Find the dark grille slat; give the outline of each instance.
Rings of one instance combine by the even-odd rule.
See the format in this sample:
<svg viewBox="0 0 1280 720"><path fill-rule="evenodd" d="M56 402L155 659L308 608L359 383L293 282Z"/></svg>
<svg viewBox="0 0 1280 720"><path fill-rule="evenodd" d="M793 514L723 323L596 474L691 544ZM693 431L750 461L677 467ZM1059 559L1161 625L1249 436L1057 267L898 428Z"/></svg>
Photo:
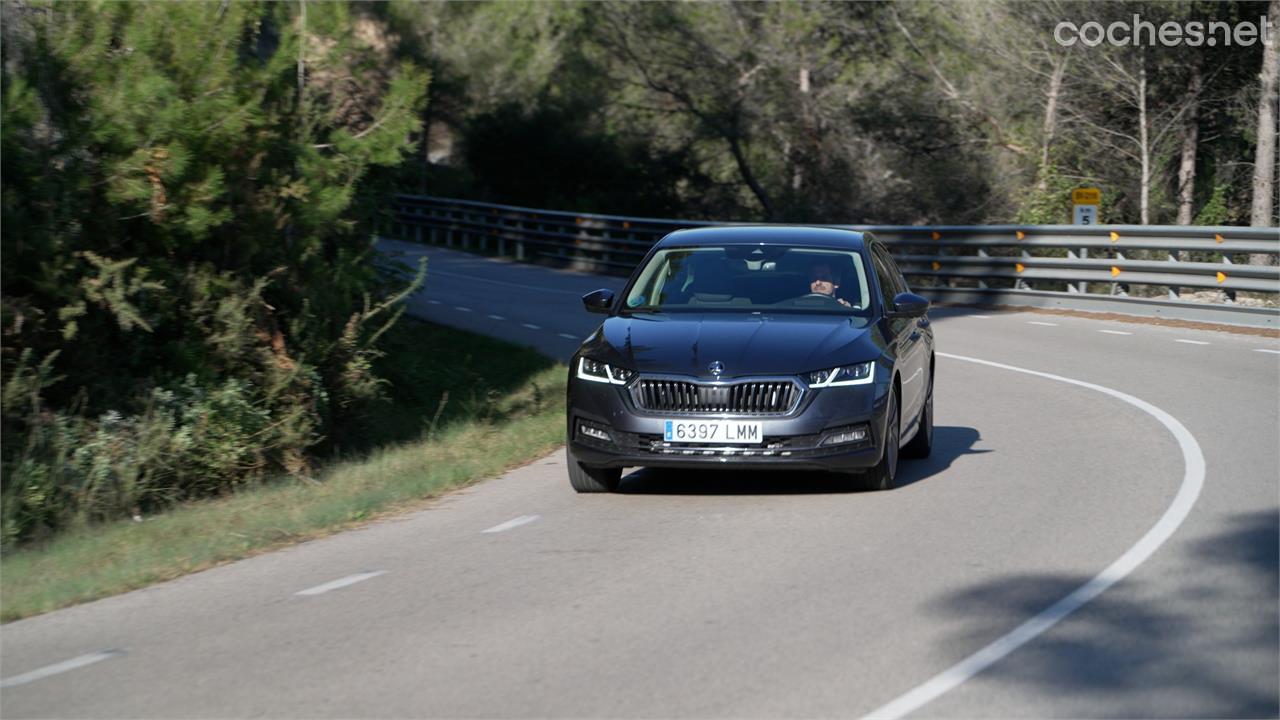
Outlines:
<svg viewBox="0 0 1280 720"><path fill-rule="evenodd" d="M788 413L797 403L802 392L792 381L742 381L722 385L675 380L641 378L632 388L632 399L642 410L676 413L727 413L753 415L782 415Z"/></svg>

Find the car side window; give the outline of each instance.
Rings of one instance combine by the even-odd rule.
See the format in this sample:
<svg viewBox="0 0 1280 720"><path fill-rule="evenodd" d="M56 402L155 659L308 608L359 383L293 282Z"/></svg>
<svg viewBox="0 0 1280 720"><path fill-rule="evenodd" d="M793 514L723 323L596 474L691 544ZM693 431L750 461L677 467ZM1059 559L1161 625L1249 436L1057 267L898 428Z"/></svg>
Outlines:
<svg viewBox="0 0 1280 720"><path fill-rule="evenodd" d="M893 273L886 264L885 259L882 254L877 248L873 246L871 255L877 277L883 303L886 312L893 310L893 297L897 293Z"/></svg>
<svg viewBox="0 0 1280 720"><path fill-rule="evenodd" d="M886 249L882 249L887 264L895 280L896 287L898 288L896 292L911 292L910 288L903 274L890 253Z"/></svg>

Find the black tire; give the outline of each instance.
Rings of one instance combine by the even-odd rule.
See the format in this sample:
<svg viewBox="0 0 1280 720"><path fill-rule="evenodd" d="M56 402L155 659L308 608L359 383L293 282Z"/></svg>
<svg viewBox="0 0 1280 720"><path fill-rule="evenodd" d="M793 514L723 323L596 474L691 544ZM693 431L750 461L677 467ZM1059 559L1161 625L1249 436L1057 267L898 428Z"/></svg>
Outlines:
<svg viewBox="0 0 1280 720"><path fill-rule="evenodd" d="M570 449L566 447L566 458L570 483L574 490L579 493L592 493L615 492L620 483L621 468L588 468L578 462Z"/></svg>
<svg viewBox="0 0 1280 720"><path fill-rule="evenodd" d="M921 411L919 421L919 427L915 436L902 448L902 457L917 459L927 458L931 454L934 418L933 399L933 379L931 373L926 400Z"/></svg>
<svg viewBox="0 0 1280 720"><path fill-rule="evenodd" d="M901 431L899 404L896 389L891 389L888 401L889 405L888 410L889 416L886 421L886 433L884 450L880 461L862 476L862 486L864 490L877 491L891 490L896 487L899 453L898 445Z"/></svg>

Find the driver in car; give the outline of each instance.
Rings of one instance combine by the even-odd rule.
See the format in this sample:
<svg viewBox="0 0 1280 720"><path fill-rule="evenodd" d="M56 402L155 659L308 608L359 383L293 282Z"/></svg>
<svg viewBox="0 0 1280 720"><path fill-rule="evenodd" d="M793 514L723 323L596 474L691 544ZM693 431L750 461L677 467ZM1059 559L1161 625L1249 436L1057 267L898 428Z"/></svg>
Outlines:
<svg viewBox="0 0 1280 720"><path fill-rule="evenodd" d="M852 307L846 299L834 297L836 290L839 286L838 278L833 273L828 263L820 262L815 264L810 268L809 279L810 295L824 295L836 299L838 303L846 307Z"/></svg>

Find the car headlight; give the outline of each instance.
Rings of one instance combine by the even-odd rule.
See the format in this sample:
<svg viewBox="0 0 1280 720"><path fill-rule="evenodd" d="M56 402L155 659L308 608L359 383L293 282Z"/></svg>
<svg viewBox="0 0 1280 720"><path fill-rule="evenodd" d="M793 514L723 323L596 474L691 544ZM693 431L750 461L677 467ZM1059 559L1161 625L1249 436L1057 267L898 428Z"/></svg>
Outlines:
<svg viewBox="0 0 1280 720"><path fill-rule="evenodd" d="M580 357L577 375L580 379L624 385L637 375L636 371L613 366L606 363L584 357Z"/></svg>
<svg viewBox="0 0 1280 720"><path fill-rule="evenodd" d="M869 384L874 381L874 373L875 361L867 362L808 373L806 379L810 387L827 387Z"/></svg>

